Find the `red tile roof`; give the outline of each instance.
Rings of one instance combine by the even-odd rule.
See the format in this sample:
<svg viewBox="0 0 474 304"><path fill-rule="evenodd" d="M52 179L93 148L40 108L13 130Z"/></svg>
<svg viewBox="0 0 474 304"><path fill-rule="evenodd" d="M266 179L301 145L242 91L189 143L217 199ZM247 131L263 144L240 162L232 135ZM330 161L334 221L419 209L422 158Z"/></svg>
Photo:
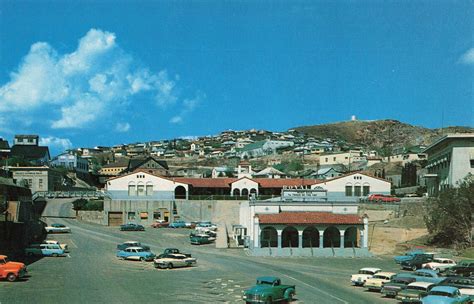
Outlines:
<svg viewBox="0 0 474 304"><path fill-rule="evenodd" d="M265 178L255 178L251 180L253 180L259 183L261 188L282 188L285 186L290 187L290 186L294 187L299 186L307 186L316 184L320 181L313 179L289 179L283 178L279 179Z"/></svg>
<svg viewBox="0 0 474 304"><path fill-rule="evenodd" d="M351 214L337 214L326 212L281 212L277 214L257 214L261 224L363 224L362 218L357 215Z"/></svg>
<svg viewBox="0 0 474 304"><path fill-rule="evenodd" d="M173 178L174 181L191 185L195 188L231 188L230 184L239 179L235 178Z"/></svg>

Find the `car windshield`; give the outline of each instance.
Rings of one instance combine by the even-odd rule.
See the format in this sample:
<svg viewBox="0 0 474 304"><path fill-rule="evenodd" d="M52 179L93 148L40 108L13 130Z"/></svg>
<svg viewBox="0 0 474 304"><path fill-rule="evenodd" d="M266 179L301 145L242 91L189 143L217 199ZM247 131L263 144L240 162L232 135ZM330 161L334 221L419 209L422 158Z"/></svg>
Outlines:
<svg viewBox="0 0 474 304"><path fill-rule="evenodd" d="M448 292L440 291L435 290L437 291L433 291L429 292L429 295L438 296L451 297L454 295Z"/></svg>
<svg viewBox="0 0 474 304"><path fill-rule="evenodd" d="M371 275L375 272L372 271L366 270L359 270L359 272L357 273L362 274L366 274Z"/></svg>
<svg viewBox="0 0 474 304"><path fill-rule="evenodd" d="M426 289L426 288L419 286L407 286L407 290L412 290L425 291Z"/></svg>
<svg viewBox="0 0 474 304"><path fill-rule="evenodd" d="M385 276L381 275L375 275L374 278L377 279L382 279L386 280L389 279Z"/></svg>
<svg viewBox="0 0 474 304"><path fill-rule="evenodd" d="M258 281L257 284L262 285L273 285L273 282L267 281Z"/></svg>

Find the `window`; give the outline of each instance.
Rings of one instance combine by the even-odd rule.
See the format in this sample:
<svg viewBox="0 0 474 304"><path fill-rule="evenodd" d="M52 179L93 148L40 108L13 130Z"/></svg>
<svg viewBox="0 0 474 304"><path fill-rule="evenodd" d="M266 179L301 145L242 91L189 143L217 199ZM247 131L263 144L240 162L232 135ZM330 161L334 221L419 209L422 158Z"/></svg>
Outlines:
<svg viewBox="0 0 474 304"><path fill-rule="evenodd" d="M148 219L148 212L140 212L140 218L142 219L146 219L144 220Z"/></svg>
<svg viewBox="0 0 474 304"><path fill-rule="evenodd" d="M336 157L333 157L333 161L336 161Z"/></svg>
<svg viewBox="0 0 474 304"><path fill-rule="evenodd" d="M146 196L152 196L153 194L153 185L148 185L150 184L146 185Z"/></svg>
<svg viewBox="0 0 474 304"><path fill-rule="evenodd" d="M43 187L43 180L41 177L38 181L39 183L38 187L40 188L38 189L42 189Z"/></svg>
<svg viewBox="0 0 474 304"><path fill-rule="evenodd" d="M474 168L474 159L471 159L470 162L470 167L473 168Z"/></svg>
<svg viewBox="0 0 474 304"><path fill-rule="evenodd" d="M132 184L128 186L128 195L131 196L136 196L136 189L134 184Z"/></svg>
<svg viewBox="0 0 474 304"><path fill-rule="evenodd" d="M345 190L345 196L352 196L352 186L350 185L346 185Z"/></svg>
<svg viewBox="0 0 474 304"><path fill-rule="evenodd" d="M365 196L369 195L370 191L370 186L368 185L364 185L363 188L363 196Z"/></svg>
<svg viewBox="0 0 474 304"><path fill-rule="evenodd" d="M360 185L356 185L355 187L354 185L354 196L360 197L361 195L361 187Z"/></svg>
<svg viewBox="0 0 474 304"><path fill-rule="evenodd" d="M145 194L145 187L142 183L142 185L138 185L137 188L137 195L140 196L144 196Z"/></svg>
<svg viewBox="0 0 474 304"><path fill-rule="evenodd" d="M135 212L128 212L128 220L134 220L135 218Z"/></svg>
<svg viewBox="0 0 474 304"><path fill-rule="evenodd" d="M328 162L328 158L325 158L325 162Z"/></svg>

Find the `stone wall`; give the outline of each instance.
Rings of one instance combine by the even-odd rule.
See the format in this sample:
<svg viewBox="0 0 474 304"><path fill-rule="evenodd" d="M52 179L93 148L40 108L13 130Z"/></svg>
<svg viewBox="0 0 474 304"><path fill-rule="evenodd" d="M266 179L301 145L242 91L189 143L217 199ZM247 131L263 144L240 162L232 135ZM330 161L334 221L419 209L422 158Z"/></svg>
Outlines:
<svg viewBox="0 0 474 304"><path fill-rule="evenodd" d="M77 215L77 219L86 222L98 224L102 225L106 225L107 223L105 213L102 211L78 211Z"/></svg>

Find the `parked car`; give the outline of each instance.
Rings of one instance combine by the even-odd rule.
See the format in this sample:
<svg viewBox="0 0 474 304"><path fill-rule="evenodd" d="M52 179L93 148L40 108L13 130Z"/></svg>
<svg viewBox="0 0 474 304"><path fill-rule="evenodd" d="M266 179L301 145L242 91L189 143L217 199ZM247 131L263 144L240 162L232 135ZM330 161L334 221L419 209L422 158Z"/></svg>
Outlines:
<svg viewBox="0 0 474 304"><path fill-rule="evenodd" d="M144 231L145 229L145 227L141 225L134 223L126 223L128 224L120 225L120 230L123 231Z"/></svg>
<svg viewBox="0 0 474 304"><path fill-rule="evenodd" d="M144 249L146 251L150 251L150 247L146 245L141 244L140 242L134 241L127 241L125 242L117 245L117 250L125 250L126 248L133 247L140 247Z"/></svg>
<svg viewBox="0 0 474 304"><path fill-rule="evenodd" d="M52 257L64 256L65 252L58 244L31 244L29 247L25 248L25 254L29 256L54 256Z"/></svg>
<svg viewBox="0 0 474 304"><path fill-rule="evenodd" d="M68 227L62 224L56 223L54 223L49 226L45 227L46 232L49 233L70 233L71 231L70 227Z"/></svg>
<svg viewBox="0 0 474 304"><path fill-rule="evenodd" d="M435 287L434 283L426 282L414 282L409 284L408 284L406 288L402 290L396 295L396 299L400 301L404 304L410 303L421 303L421 299L428 294L429 291L434 285Z"/></svg>
<svg viewBox="0 0 474 304"><path fill-rule="evenodd" d="M213 224L209 221L203 221L196 224L196 230L199 230L203 228L206 230L216 231L217 229L217 225Z"/></svg>
<svg viewBox="0 0 474 304"><path fill-rule="evenodd" d="M446 270L446 275L449 276L466 276L464 277L474 276L474 260L462 260L455 266L451 267Z"/></svg>
<svg viewBox="0 0 474 304"><path fill-rule="evenodd" d="M8 257L4 255L0 255L0 277L1 279L5 279L10 282L16 281L17 279L22 278L27 274L27 268L25 264L24 263L16 262L9 261Z"/></svg>
<svg viewBox="0 0 474 304"><path fill-rule="evenodd" d="M472 277L449 277L444 280L440 283L439 282L438 286L447 286L456 287L460 289L461 294L471 295L474 301L474 276Z"/></svg>
<svg viewBox="0 0 474 304"><path fill-rule="evenodd" d="M405 253L405 255L397 256L394 257L395 262L398 264L399 264L404 261L410 260L411 259L415 256L419 254L424 254L425 252L424 250L418 249L414 249L416 250L412 250Z"/></svg>
<svg viewBox="0 0 474 304"><path fill-rule="evenodd" d="M470 296L462 295L461 294L458 288L449 286L435 286L427 293L429 294L422 299L422 304L467 304L471 302Z"/></svg>
<svg viewBox="0 0 474 304"><path fill-rule="evenodd" d="M165 228L169 226L169 222L168 222L164 220L154 220L156 221L152 224L151 225L152 228Z"/></svg>
<svg viewBox="0 0 474 304"><path fill-rule="evenodd" d="M196 258L188 257L186 255L182 254L175 254L169 253L171 254L162 254L157 257L154 261L154 264L155 268L159 268L162 269L166 268L170 269L178 267L189 267L195 265L197 262Z"/></svg>
<svg viewBox="0 0 474 304"><path fill-rule="evenodd" d="M145 248L139 247L129 247L125 249L117 251L117 257L122 259L129 260L151 261L155 258L155 254L153 252L143 249Z"/></svg>
<svg viewBox="0 0 474 304"><path fill-rule="evenodd" d="M420 269L412 273L402 273L398 274L398 276L403 277L408 277L415 278L417 282L423 281L425 282L429 282L437 284L444 280L446 278L439 275L436 271L425 269Z"/></svg>
<svg viewBox="0 0 474 304"><path fill-rule="evenodd" d="M364 285L365 281L370 278L371 278L377 273L381 271L381 269L379 268L367 267L359 270L358 273L351 276L351 282L353 285L360 286Z"/></svg>
<svg viewBox="0 0 474 304"><path fill-rule="evenodd" d="M456 262L454 260L446 258L434 258L432 262L429 262L422 265L422 268L434 270L440 272L444 272L445 270L454 266L456 266Z"/></svg>
<svg viewBox="0 0 474 304"><path fill-rule="evenodd" d="M194 245L208 244L212 243L215 239L216 238L211 237L206 234L196 234L190 236L190 243Z"/></svg>
<svg viewBox="0 0 474 304"><path fill-rule="evenodd" d="M399 202L402 200L399 200L401 199L391 195L377 194L371 194L373 195L369 195L367 200L370 202L385 203Z"/></svg>
<svg viewBox="0 0 474 304"><path fill-rule="evenodd" d="M184 253L180 252L180 250L176 248L166 248L163 253L163 254L167 255L165 254L178 254L185 255L187 257L192 257L192 255L188 253Z"/></svg>
<svg viewBox="0 0 474 304"><path fill-rule="evenodd" d="M381 294L387 297L395 297L398 293L399 292L407 287L407 285L411 283L416 281L416 279L415 278L405 277L400 277L396 276L389 282L384 284L381 291Z"/></svg>
<svg viewBox="0 0 474 304"><path fill-rule="evenodd" d="M176 220L178 221L175 221L169 224L168 228L186 228L186 224L185 222L181 220Z"/></svg>
<svg viewBox="0 0 474 304"><path fill-rule="evenodd" d="M378 272L371 278L367 279L364 285L365 288L370 291L380 291L385 283L388 283L396 274L397 273L389 272Z"/></svg>
<svg viewBox="0 0 474 304"><path fill-rule="evenodd" d="M414 256L412 259L403 261L401 263L401 269L409 269L414 271L420 268L422 268L422 265L428 263L432 262L434 258L433 259L434 254L426 253L422 253L424 254L419 254Z"/></svg>
<svg viewBox="0 0 474 304"><path fill-rule="evenodd" d="M243 300L247 303L274 303L282 301L291 302L296 293L295 289L295 285L282 285L280 279L276 277L267 276L269 277L261 277L257 278L256 285L244 291Z"/></svg>
<svg viewBox="0 0 474 304"><path fill-rule="evenodd" d="M47 244L55 244L60 246L64 251L65 252L69 252L68 245L66 244L60 243L59 241L53 240L45 240L44 243Z"/></svg>

